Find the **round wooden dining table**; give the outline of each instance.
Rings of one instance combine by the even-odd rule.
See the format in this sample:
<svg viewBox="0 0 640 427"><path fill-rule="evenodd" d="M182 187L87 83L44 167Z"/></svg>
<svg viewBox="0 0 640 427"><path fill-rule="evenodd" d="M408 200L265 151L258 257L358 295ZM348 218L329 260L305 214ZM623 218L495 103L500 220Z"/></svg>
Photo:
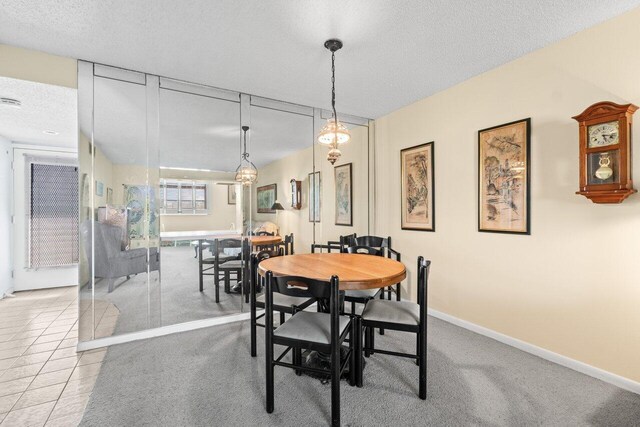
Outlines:
<svg viewBox="0 0 640 427"><path fill-rule="evenodd" d="M258 270L260 275L264 276L268 270L277 276L298 276L325 281L329 281L332 275L338 276L340 290L351 290L380 288L398 283L406 278L406 269L404 264L393 259L365 254L325 253L314 253L310 254L300 254L270 258L263 261L259 264Z"/></svg>
<svg viewBox="0 0 640 427"><path fill-rule="evenodd" d="M263 236L243 236L243 238L248 238L251 242L252 246L257 247L255 246L260 246L273 245L282 242L282 237L278 235L271 236L267 235Z"/></svg>

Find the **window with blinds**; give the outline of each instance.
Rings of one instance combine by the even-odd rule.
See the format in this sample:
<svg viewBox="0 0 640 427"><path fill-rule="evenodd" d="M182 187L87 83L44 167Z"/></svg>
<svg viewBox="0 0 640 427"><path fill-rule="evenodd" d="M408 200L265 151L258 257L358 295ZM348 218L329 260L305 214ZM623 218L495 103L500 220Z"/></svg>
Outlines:
<svg viewBox="0 0 640 427"><path fill-rule="evenodd" d="M30 178L30 193L28 210L29 216L29 232L28 259L30 268L52 267L72 265L78 262L78 170L76 166L55 164L47 164L31 163L29 168Z"/></svg>
<svg viewBox="0 0 640 427"><path fill-rule="evenodd" d="M206 183L194 181L175 181L163 180L160 185L161 213L166 214L181 214L185 215L204 214L208 213L207 187Z"/></svg>

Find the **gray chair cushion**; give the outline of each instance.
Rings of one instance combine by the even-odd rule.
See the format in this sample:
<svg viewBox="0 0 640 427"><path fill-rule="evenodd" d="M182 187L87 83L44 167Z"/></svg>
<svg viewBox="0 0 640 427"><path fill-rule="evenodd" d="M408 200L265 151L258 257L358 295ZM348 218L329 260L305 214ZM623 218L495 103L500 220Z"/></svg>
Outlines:
<svg viewBox="0 0 640 427"><path fill-rule="evenodd" d="M326 313L306 312L303 311L296 314L289 319L274 331L274 335L278 337L293 339L312 342L323 344L330 344L331 332L330 319L330 314ZM342 334L349 324L350 318L346 316L339 316L339 333Z"/></svg>
<svg viewBox="0 0 640 427"><path fill-rule="evenodd" d="M353 290L349 290L345 291L345 297L360 298L364 299L369 298L373 298L377 295L380 290L379 288L375 288L373 289Z"/></svg>
<svg viewBox="0 0 640 427"><path fill-rule="evenodd" d="M223 270L230 269L234 270L243 268L243 261L239 260L232 260L226 262L222 264L220 264L219 268Z"/></svg>
<svg viewBox="0 0 640 427"><path fill-rule="evenodd" d="M300 306L304 304L310 300L310 298L302 297L294 297L277 293L273 293L273 305L276 306L288 307L295 306ZM259 296L256 300L256 302L264 306L265 302L265 294Z"/></svg>
<svg viewBox="0 0 640 427"><path fill-rule="evenodd" d="M362 314L362 319L366 321L373 321L409 325L419 325L420 308L418 304L411 302L405 301L371 300L367 304Z"/></svg>

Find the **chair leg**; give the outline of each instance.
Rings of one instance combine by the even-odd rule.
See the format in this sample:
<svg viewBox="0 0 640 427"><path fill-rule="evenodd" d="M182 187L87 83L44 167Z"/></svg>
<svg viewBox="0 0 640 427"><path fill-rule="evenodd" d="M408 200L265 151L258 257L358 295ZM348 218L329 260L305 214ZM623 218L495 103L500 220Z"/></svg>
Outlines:
<svg viewBox="0 0 640 427"><path fill-rule="evenodd" d="M251 315L250 336L251 340L250 353L252 357L257 357L257 326L256 311L255 307L251 307L251 312L250 317Z"/></svg>
<svg viewBox="0 0 640 427"><path fill-rule="evenodd" d="M426 329L426 325L421 325L420 331L418 334L420 335L419 342L420 342L419 359L420 363L419 368L419 398L426 401L427 395L427 344Z"/></svg>
<svg viewBox="0 0 640 427"><path fill-rule="evenodd" d="M371 351L370 349L370 354L374 354L375 353L374 348L375 350L375 328L371 327L370 328L370 345Z"/></svg>
<svg viewBox="0 0 640 427"><path fill-rule="evenodd" d="M365 327L364 329L363 327L364 333L364 347L365 347L364 351L364 355L367 359L370 355L370 351L369 348L371 347L369 330L371 329L369 327Z"/></svg>
<svg viewBox="0 0 640 427"><path fill-rule="evenodd" d="M382 300L386 299L385 298L385 289L387 292L389 301L391 298L391 294L388 288L382 288L381 297ZM385 329L381 328L379 330L380 335L384 335L384 330Z"/></svg>
<svg viewBox="0 0 640 427"><path fill-rule="evenodd" d="M216 281L214 282L215 290L215 302L218 303L219 303L219 285L218 281Z"/></svg>
<svg viewBox="0 0 640 427"><path fill-rule="evenodd" d="M280 323L281 325L284 324L286 319L285 318L285 314L284 312L280 312Z"/></svg>
<svg viewBox="0 0 640 427"><path fill-rule="evenodd" d="M349 341L350 354L349 369L350 371L349 382L352 387L356 385L357 371L357 357L359 356L356 351L357 347L357 321L354 315L351 318L351 327Z"/></svg>
<svg viewBox="0 0 640 427"><path fill-rule="evenodd" d="M294 365L299 366L303 365L302 364L302 349L298 347L294 348L293 349L293 361ZM297 376L301 376L303 372L300 370L296 370L295 372Z"/></svg>
<svg viewBox="0 0 640 427"><path fill-rule="evenodd" d="M335 348L332 348L331 361L331 410L332 426L340 426L340 367L341 363L340 352L340 345Z"/></svg>
<svg viewBox="0 0 640 427"><path fill-rule="evenodd" d="M360 317L355 317L356 325L356 345L355 349L356 357L356 385L361 388L363 385L363 359L362 336L362 321Z"/></svg>
<svg viewBox="0 0 640 427"><path fill-rule="evenodd" d="M267 343L265 354L266 354L265 361L266 359L266 409L268 413L272 413L274 410L274 375L273 352L273 346Z"/></svg>

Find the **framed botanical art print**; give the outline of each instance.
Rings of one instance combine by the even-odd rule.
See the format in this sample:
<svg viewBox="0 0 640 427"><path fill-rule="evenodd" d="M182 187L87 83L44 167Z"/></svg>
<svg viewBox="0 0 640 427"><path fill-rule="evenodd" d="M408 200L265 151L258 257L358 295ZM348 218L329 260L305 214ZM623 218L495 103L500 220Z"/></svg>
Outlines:
<svg viewBox="0 0 640 427"><path fill-rule="evenodd" d="M406 230L435 231L434 162L434 142L427 143L401 150L401 228Z"/></svg>
<svg viewBox="0 0 640 427"><path fill-rule="evenodd" d="M308 192L309 196L309 222L320 222L320 210L321 202L320 191L321 187L320 176L320 171L308 174L309 182Z"/></svg>
<svg viewBox="0 0 640 427"><path fill-rule="evenodd" d="M352 163L347 164L334 167L335 189L335 225L339 225L352 226L353 222L352 199L353 199L352 178Z"/></svg>
<svg viewBox="0 0 640 427"><path fill-rule="evenodd" d="M228 184L230 185L227 185L228 191L227 190L228 205L235 205L236 203L237 198L236 189L236 185L232 184Z"/></svg>
<svg viewBox="0 0 640 427"><path fill-rule="evenodd" d="M108 187L106 191L106 203L110 205L113 204L113 189Z"/></svg>
<svg viewBox="0 0 640 427"><path fill-rule="evenodd" d="M276 211L271 209L277 198L277 184L272 184L257 188L257 213L276 213Z"/></svg>
<svg viewBox="0 0 640 427"><path fill-rule="evenodd" d="M517 121L478 131L478 164L479 176L478 199L478 231L523 234L530 234L530 118Z"/></svg>

